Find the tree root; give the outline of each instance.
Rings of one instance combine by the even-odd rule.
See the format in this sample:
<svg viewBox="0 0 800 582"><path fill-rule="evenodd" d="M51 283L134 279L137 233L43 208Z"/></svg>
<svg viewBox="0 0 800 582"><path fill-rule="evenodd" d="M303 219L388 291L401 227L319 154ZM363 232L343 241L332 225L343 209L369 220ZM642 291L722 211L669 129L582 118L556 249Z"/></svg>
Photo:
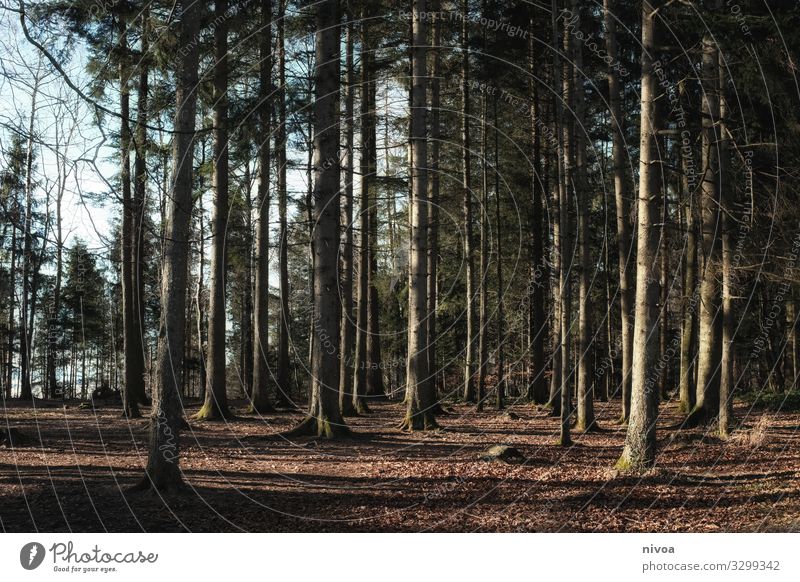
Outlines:
<svg viewBox="0 0 800 582"><path fill-rule="evenodd" d="M333 423L330 420L309 415L296 426L288 431L278 434L286 438L307 437L305 436L330 439L346 438L352 436L352 433L346 425Z"/></svg>

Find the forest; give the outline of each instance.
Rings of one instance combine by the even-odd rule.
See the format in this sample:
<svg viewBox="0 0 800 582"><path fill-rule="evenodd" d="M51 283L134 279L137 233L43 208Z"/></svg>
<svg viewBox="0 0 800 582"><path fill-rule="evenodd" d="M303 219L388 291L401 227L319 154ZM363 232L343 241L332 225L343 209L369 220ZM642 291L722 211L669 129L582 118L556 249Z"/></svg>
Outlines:
<svg viewBox="0 0 800 582"><path fill-rule="evenodd" d="M800 199L800 35L800 4L775 0L220 0L202 3L185 0L0 0L0 531L615 532L800 531Z"/></svg>

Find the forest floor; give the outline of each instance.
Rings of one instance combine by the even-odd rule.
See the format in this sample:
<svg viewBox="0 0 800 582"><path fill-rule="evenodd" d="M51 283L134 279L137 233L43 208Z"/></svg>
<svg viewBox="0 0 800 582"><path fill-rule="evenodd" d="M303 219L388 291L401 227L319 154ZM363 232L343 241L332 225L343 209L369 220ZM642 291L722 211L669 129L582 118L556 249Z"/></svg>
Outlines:
<svg viewBox="0 0 800 582"><path fill-rule="evenodd" d="M162 497L152 493L132 493L128 489L141 479L146 461L146 420L125 421L118 407L79 409L76 404L51 408L9 405L0 416L0 428L16 427L26 439L18 446L0 446L0 531L105 531L584 531L611 532L800 531L800 414L753 413L742 403L735 408L741 426L726 442L700 430L675 430L680 416L673 402L661 406L658 466L641 477L620 476L611 470L621 451L625 430L613 422L619 412L619 401L597 404L601 432L575 436L575 445L565 449L557 445L558 420L529 405L512 405L513 415L489 409L477 414L471 406L455 405L439 420L445 431L408 434L397 429L403 411L399 403L373 402L370 415L347 419L357 438L333 442L308 438L290 441L273 436L297 423L300 413L280 413L259 418L243 415L230 422L194 422L181 438L181 466L189 487L184 493ZM482 451L500 442L515 446L527 459L523 464L480 461Z"/></svg>

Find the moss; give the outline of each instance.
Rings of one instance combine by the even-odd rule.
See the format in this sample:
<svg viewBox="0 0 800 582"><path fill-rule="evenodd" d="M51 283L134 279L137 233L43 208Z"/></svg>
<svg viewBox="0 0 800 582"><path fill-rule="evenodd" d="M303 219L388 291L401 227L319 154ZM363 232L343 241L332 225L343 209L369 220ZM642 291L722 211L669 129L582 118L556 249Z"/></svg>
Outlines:
<svg viewBox="0 0 800 582"><path fill-rule="evenodd" d="M202 420L213 421L231 419L233 416L227 406L220 406L216 400L213 398L206 400L201 408L192 418L196 420L204 421Z"/></svg>
<svg viewBox="0 0 800 582"><path fill-rule="evenodd" d="M336 423L327 418L319 418L310 415L305 418L294 428L281 435L288 438L308 436L320 438L332 439L348 437L352 434L349 428L342 423Z"/></svg>
<svg viewBox="0 0 800 582"><path fill-rule="evenodd" d="M355 400L355 410L357 414L362 415L367 414L370 412L369 408L366 403L366 401L360 397Z"/></svg>
<svg viewBox="0 0 800 582"><path fill-rule="evenodd" d="M623 454L617 461L614 467L617 470L623 473L627 473L632 471L633 466L627 455L623 453Z"/></svg>
<svg viewBox="0 0 800 582"><path fill-rule="evenodd" d="M433 413L429 411L425 412L412 413L409 411L400 426L400 429L408 432L434 430L441 428L436 421Z"/></svg>

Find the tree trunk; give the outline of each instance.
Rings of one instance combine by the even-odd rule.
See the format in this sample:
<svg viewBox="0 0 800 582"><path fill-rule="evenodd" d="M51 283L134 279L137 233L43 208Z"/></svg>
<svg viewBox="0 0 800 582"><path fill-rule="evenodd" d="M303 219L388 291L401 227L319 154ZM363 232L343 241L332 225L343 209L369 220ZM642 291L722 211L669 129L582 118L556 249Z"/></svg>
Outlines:
<svg viewBox="0 0 800 582"><path fill-rule="evenodd" d="M562 130L563 124L563 104L559 98L558 92L554 91L552 101L554 120L554 134L556 138L556 146L548 158L550 164L555 163L557 169L554 177L552 194L553 208L552 228L553 232L553 266L556 279L552 286L553 299L552 370L548 407L550 407L552 416L561 416L563 356L562 351L562 298L563 290L561 276L564 259L563 252L563 240L561 211L564 195L564 166L562 162L564 138ZM558 4L557 0L551 0L552 47L559 47L559 30L557 22ZM560 51L554 49L553 56L551 80L554 87L562 83Z"/></svg>
<svg viewBox="0 0 800 582"><path fill-rule="evenodd" d="M260 132L259 155L258 210L257 241L255 255L255 285L252 392L250 410L260 415L274 410L268 391L269 381L271 376L268 363L268 345L269 323L268 311L269 295L269 248L270 160L271 110L270 96L272 91L271 74L272 65L271 50L271 32L272 20L271 1L261 0L261 17L262 31L260 37L260 82L259 93L260 101L258 111Z"/></svg>
<svg viewBox="0 0 800 582"><path fill-rule="evenodd" d="M142 7L142 18L140 48L143 57L140 63L139 83L137 95L137 122L135 138L135 153L133 193L132 237L133 251L133 265L131 286L134 292L133 309L133 322L136 327L133 340L134 344L130 355L134 358L132 365L134 369L134 396L140 405L149 405L150 401L147 397L145 387L145 297L144 276L142 270L146 262L144 245L146 202L147 162L147 130L149 87L149 51L150 17L149 6Z"/></svg>
<svg viewBox="0 0 800 582"><path fill-rule="evenodd" d="M632 313L634 248L631 243L630 218L625 185L625 137L623 132L621 108L621 88L615 67L618 62L618 55L616 33L616 0L604 0L606 48L610 64L607 73L612 130L612 158L615 194L619 274L619 287L621 322L621 372L622 400L621 423L627 423L630 414L631 398L632 332L633 328Z"/></svg>
<svg viewBox="0 0 800 582"><path fill-rule="evenodd" d="M188 266L189 236L192 200L192 148L194 139L198 75L198 47L196 40L199 30L199 5L194 2L181 2L181 14L179 45L184 48L180 54L176 81L176 102L173 143L172 182L168 198L165 226L164 253L161 288L161 319L159 329L157 378L153 393L148 460L146 476L139 485L140 489L172 490L181 487L182 475L179 466L179 433L183 422L181 405L175 371L182 368L182 361L185 327L185 308Z"/></svg>
<svg viewBox="0 0 800 582"><path fill-rule="evenodd" d="M686 198L686 251L683 296L683 314L681 334L681 342L679 392L679 412L688 413L694 408L696 394L695 383L697 348L697 230L696 222L697 208L694 180L690 180L692 148L690 143L682 143L680 150L682 174L682 191ZM681 85L681 94L683 94L683 85Z"/></svg>
<svg viewBox="0 0 800 582"><path fill-rule="evenodd" d="M572 239L569 209L571 197L575 189L576 177L573 156L575 121L565 119L564 106L574 108L574 87L572 66L569 61L563 62L561 69L563 98L559 105L561 119L562 147L561 164L564 170L559 190L559 209L561 256L559 276L559 284L561 288L560 299L561 380L560 395L561 402L560 417L560 445L565 446L571 445L570 427L572 412L572 374L574 367L571 358L571 275L573 268ZM571 55L571 35L566 19L563 37L564 54Z"/></svg>
<svg viewBox="0 0 800 582"><path fill-rule="evenodd" d="M731 238L732 227L736 222L731 215L734 211L733 189L728 180L729 138L727 127L728 108L725 93L725 77L724 72L727 66L722 52L718 50L719 100L719 134L720 210L722 265L722 296L721 300L722 318L720 389L720 398L718 424L719 434L724 438L729 435L733 415L734 367L734 348L733 344L735 333L733 307L734 309L733 289L733 248ZM792 330L795 322L791 321L788 329Z"/></svg>
<svg viewBox="0 0 800 582"><path fill-rule="evenodd" d="M701 245L703 260L700 278L699 350L695 406L686 421L687 426L707 423L717 418L720 399L719 391L722 323L717 276L720 248L720 243L716 240L720 225L719 198L719 137L718 48L714 39L710 34L705 34L702 44L702 156L703 172L701 178Z"/></svg>
<svg viewBox="0 0 800 582"><path fill-rule="evenodd" d="M429 197L427 213L428 227L428 270L427 293L428 299L427 312L427 360L431 395L436 396L438 373L436 343L437 338L438 276L439 251L438 246L440 180L439 172L440 162L440 142L441 138L440 117L441 100L440 94L441 60L440 50L441 40L441 31L440 0L433 0L431 10L434 15L432 21L432 66L430 88L431 101L430 146L431 155L430 166L430 174L428 178L428 193ZM437 402L435 406L437 413L441 405Z"/></svg>
<svg viewBox="0 0 800 582"><path fill-rule="evenodd" d="M135 269L137 271L135 249L135 212L132 198L130 168L130 154L131 138L129 100L129 74L125 56L128 50L127 41L127 23L124 17L120 17L119 28L119 42L120 62L119 66L121 127L120 128L121 165L120 178L122 193L123 214L122 229L122 278L123 324L125 380L123 387L123 414L130 418L141 417L138 406L140 385L143 379L137 366L139 353L138 320L136 306Z"/></svg>
<svg viewBox="0 0 800 582"><path fill-rule="evenodd" d="M503 256L503 247L502 240L504 230L501 226L500 179L499 156L499 129L497 99L495 98L493 103L494 123L494 174L495 216L497 237L496 254L497 252L496 265L498 303L497 308L497 334L498 338L497 355L497 380L495 406L496 410L502 410L505 406L505 398L507 390L505 371L505 357L506 327L504 307L504 285L502 260Z"/></svg>
<svg viewBox="0 0 800 582"><path fill-rule="evenodd" d="M228 82L227 0L216 0L214 6L217 25L214 29L215 60L213 77L214 169L213 179L214 201L211 236L211 275L209 287L209 313L207 363L207 387L204 404L194 417L198 420L219 420L230 416L227 399L226 372L226 294L227 232L229 213L229 191L228 108L227 86Z"/></svg>
<svg viewBox="0 0 800 582"><path fill-rule="evenodd" d="M463 398L465 402L474 402L476 398L474 378L473 348L474 336L474 269L472 245L473 234L472 217L470 118L469 63L469 0L462 0L461 53L462 63L461 90L462 172L463 209L464 227L464 260L466 264L466 336L464 381Z"/></svg>
<svg viewBox="0 0 800 582"><path fill-rule="evenodd" d="M370 193L372 197L368 208L369 219L368 224L368 304L366 346L367 353L366 392L369 395L384 395L381 346L380 315L380 303L377 288L377 279L378 265L377 261L378 241L378 208L377 189L373 188ZM370 175L374 177L377 173L377 142L376 97L377 83L374 73L376 68L372 65L367 90L368 99L369 123L368 158Z"/></svg>
<svg viewBox="0 0 800 582"><path fill-rule="evenodd" d="M290 435L312 435L329 438L346 435L349 431L339 410L339 374L338 351L340 344L340 316L337 273L340 213L339 189L340 182L338 93L339 89L340 45L338 0L323 0L315 5L316 26L315 43L316 52L314 114L314 185L313 246L315 254L314 265L314 331L312 342L310 405L307 418L291 431Z"/></svg>
<svg viewBox="0 0 800 582"><path fill-rule="evenodd" d="M354 99L355 85L354 62L354 19L348 3L346 9L346 85L345 108L345 176L343 225L345 240L342 248L341 275L341 302L342 306L341 339L339 370L340 382L339 407L343 416L351 416L355 414L353 403L353 354L355 329L353 315L353 279L354 267L353 238L353 198L354 158Z"/></svg>
<svg viewBox="0 0 800 582"><path fill-rule="evenodd" d="M360 106L361 132L360 139L361 149L360 158L359 241L357 312L355 348L355 366L353 383L353 406L357 413L362 414L369 411L366 403L368 355L367 349L369 290L368 274L369 270L369 222L370 188L373 180L372 167L370 161L370 152L375 139L374 124L374 111L370 110L370 87L372 72L372 58L370 39L370 14L367 4L363 4L361 15L361 81Z"/></svg>
<svg viewBox="0 0 800 582"><path fill-rule="evenodd" d="M291 316L289 308L288 231L287 208L288 204L287 177L286 128L285 72L286 68L285 31L285 0L279 0L277 26L278 40L278 89L276 93L278 114L275 138L277 170L277 185L279 201L279 236L280 240L279 257L279 282L280 304L279 330L277 362L277 403L286 407L291 404L290 393L290 371L289 352L290 334L289 323Z"/></svg>
<svg viewBox="0 0 800 582"><path fill-rule="evenodd" d="M413 18L411 100L411 129L410 133L412 197L409 210L410 224L410 235L408 312L407 409L403 428L409 430L427 430L437 427L433 408L435 401L429 374L427 355L427 332L426 317L428 313L427 289L428 269L427 242L428 233L427 164L427 129L426 125L427 83L426 49L428 42L426 31L426 19L420 17L425 14L425 0L413 0Z"/></svg>
<svg viewBox="0 0 800 582"><path fill-rule="evenodd" d="M487 95L482 95L481 128L481 170L482 176L479 224L480 245L479 250L479 294L478 337L478 395L477 410L482 410L486 393L486 378L488 354L488 342L487 335L488 323L487 319L488 269L488 239L489 235L488 220L489 197L488 192L488 132L487 116L488 112ZM484 43L483 54L486 55L486 44L484 35Z"/></svg>
<svg viewBox="0 0 800 582"><path fill-rule="evenodd" d="M659 127L657 84L653 57L656 45L656 10L663 2L644 0L642 7L642 57L640 150L638 208L637 259L635 298L635 320L633 346L631 407L624 448L617 465L619 470L639 472L655 464L656 446L656 426L658 411L658 395L652 375L657 363L658 353L658 316L659 288L655 270L659 230L655 224L658 219L659 199L659 180L657 134Z"/></svg>
<svg viewBox="0 0 800 582"><path fill-rule="evenodd" d="M534 47L534 36L530 35L529 54L530 93L533 99L530 122L533 161L531 176L532 197L531 222L529 229L531 236L531 278L529 298L530 306L529 334L530 356L530 382L528 388L528 399L538 404L545 404L547 400L547 388L545 382L545 372L544 339L547 328L544 311L545 267L542 236L542 205L546 195L542 174L541 153L541 133L538 127L542 122L538 92L538 85L535 80L536 62ZM534 30L535 21L532 15L530 21L530 29Z"/></svg>
<svg viewBox="0 0 800 582"><path fill-rule="evenodd" d="M597 428L594 409L595 371L593 352L594 334L592 317L593 311L593 304L591 296L591 273L593 265L591 260L589 222L589 207L591 203L587 178L585 144L583 139L585 112L584 95L582 77L583 73L582 44L573 41L572 52L575 64L573 77L576 119L574 136L576 155L576 166L575 170L577 195L579 262L579 310L577 404L577 420L576 429L580 432L587 432ZM573 0L572 9L575 15L581 14L577 3ZM581 19L575 26L579 30Z"/></svg>
<svg viewBox="0 0 800 582"><path fill-rule="evenodd" d="M23 230L22 275L22 290L20 306L20 322L22 327L20 337L20 400L33 400L31 381L31 350L32 330L28 318L34 302L31 277L33 269L33 243L32 234L33 212L33 180L34 136L37 102L41 77L41 61L40 59L35 75L32 91L25 161L25 214Z"/></svg>

